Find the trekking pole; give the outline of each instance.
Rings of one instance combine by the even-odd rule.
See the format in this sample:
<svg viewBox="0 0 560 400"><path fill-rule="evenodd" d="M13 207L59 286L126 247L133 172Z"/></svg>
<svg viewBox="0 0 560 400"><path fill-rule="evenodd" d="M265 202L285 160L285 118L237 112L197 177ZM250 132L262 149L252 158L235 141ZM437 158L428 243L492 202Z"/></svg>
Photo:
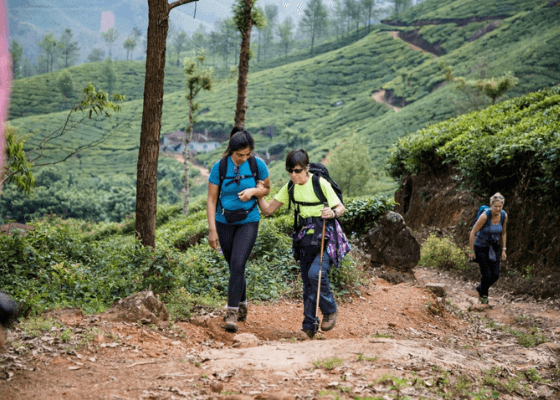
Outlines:
<svg viewBox="0 0 560 400"><path fill-rule="evenodd" d="M315 324L317 328L316 331L318 331L319 319L319 306L321 286L322 270L322 266L324 251L324 246L326 226L326 221L323 219L322 233L320 253L320 265L318 279L317 299L316 304L316 320ZM324 208L328 207L328 203L324 203Z"/></svg>

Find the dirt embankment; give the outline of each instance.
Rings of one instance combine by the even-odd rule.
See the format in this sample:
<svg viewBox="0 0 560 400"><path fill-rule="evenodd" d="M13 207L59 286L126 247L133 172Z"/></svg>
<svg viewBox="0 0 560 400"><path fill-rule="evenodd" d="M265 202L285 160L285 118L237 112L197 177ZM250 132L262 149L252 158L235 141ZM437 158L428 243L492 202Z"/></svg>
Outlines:
<svg viewBox="0 0 560 400"><path fill-rule="evenodd" d="M445 171L438 174L430 174L424 173L406 178L400 190L394 195L399 205L396 211L403 215L408 226L421 234L436 230L441 234L453 236L460 245L467 245L470 230L478 208L481 204L488 204L489 198L494 192L499 190L506 198L504 208L508 214L507 235L507 261L503 263L502 276L510 283L512 292L518 294L526 294L539 298L560 298L560 230L560 218L557 212L557 205L552 202L541 202L538 197L527 195L522 182L510 190L496 189L484 197L474 196L468 191L461 189L461 182L454 177L460 176L454 171Z"/></svg>

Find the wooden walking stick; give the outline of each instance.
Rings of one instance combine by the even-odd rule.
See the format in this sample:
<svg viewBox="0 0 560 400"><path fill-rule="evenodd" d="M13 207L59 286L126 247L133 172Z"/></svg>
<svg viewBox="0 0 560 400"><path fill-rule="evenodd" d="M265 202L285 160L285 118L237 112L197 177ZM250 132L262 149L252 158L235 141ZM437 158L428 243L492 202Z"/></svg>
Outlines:
<svg viewBox="0 0 560 400"><path fill-rule="evenodd" d="M324 251L324 246L326 227L326 221L323 219L322 233L320 253L320 265L318 279L317 299L316 304L316 320L315 324L317 329L315 330L318 331L319 319L319 306L321 286L322 270L322 266ZM324 203L324 207L328 207L328 203Z"/></svg>

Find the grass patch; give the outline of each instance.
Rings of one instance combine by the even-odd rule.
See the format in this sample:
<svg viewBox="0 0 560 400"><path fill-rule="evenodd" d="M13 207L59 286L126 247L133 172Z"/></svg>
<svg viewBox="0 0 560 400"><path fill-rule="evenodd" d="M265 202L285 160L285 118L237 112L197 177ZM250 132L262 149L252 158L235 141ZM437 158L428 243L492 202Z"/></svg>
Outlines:
<svg viewBox="0 0 560 400"><path fill-rule="evenodd" d="M329 370L331 370L338 367L343 365L344 363L343 359L342 359L338 357L329 357L331 358L326 358L317 360L312 362L312 363L317 369L321 368Z"/></svg>

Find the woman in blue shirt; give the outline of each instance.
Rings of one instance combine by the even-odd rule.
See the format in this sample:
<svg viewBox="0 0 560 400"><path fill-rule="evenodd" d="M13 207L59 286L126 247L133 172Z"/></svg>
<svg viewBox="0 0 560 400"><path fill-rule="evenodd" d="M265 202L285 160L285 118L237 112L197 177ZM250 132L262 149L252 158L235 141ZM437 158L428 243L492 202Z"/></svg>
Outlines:
<svg viewBox="0 0 560 400"><path fill-rule="evenodd" d="M270 180L268 170L264 161L251 155L254 149L254 140L248 132L236 127L231 132L228 147L223 155L223 159L215 163L210 174L208 187L207 206L207 213L209 228L208 242L210 246L216 250L220 247L229 266L230 274L228 290L228 304L225 319L225 330L236 332L238 328L237 321L244 321L247 316L247 303L245 270L246 262L256 241L260 216L256 198L266 196L270 189ZM262 181L262 185L257 186L257 181Z"/></svg>
<svg viewBox="0 0 560 400"><path fill-rule="evenodd" d="M470 247L469 256L470 261L474 259L479 263L481 274L481 282L476 288L480 298L480 302L484 304L488 304L488 288L499 279L500 273L500 259L506 259L506 246L507 238L506 229L508 218L507 214L503 209L505 198L500 193L496 193L490 199L490 210L483 212L471 230L469 244ZM501 253L499 242L501 237L502 244Z"/></svg>

